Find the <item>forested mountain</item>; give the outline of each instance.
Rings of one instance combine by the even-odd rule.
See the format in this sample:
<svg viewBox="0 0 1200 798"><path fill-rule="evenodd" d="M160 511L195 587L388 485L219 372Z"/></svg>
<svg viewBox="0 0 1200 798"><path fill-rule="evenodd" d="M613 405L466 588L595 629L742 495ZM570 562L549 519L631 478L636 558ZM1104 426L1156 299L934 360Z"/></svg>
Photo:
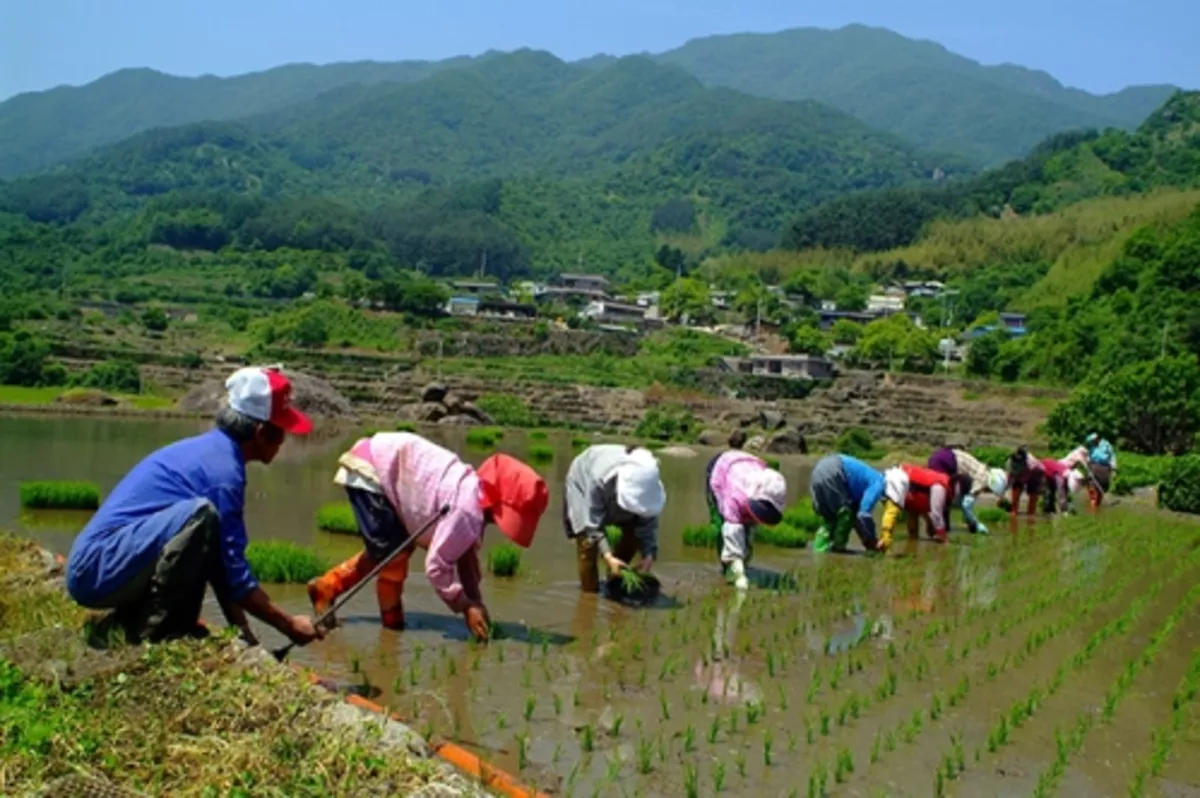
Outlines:
<svg viewBox="0 0 1200 798"><path fill-rule="evenodd" d="M788 231L787 244L800 249L816 246L847 247L862 251L884 250L912 243L929 222L937 218L964 218L978 214L999 217L1009 214L1045 213L1090 197L1136 193L1162 186L1200 187L1200 92L1177 92L1132 134L1117 129L1063 134L1047 140L1026 157L957 184L939 188L888 190L864 192L839 198L802 214Z"/></svg>
<svg viewBox="0 0 1200 798"><path fill-rule="evenodd" d="M747 34L699 38L657 58L683 67L706 83L782 99L815 99L841 109L874 126L934 150L963 154L981 165L992 165L1024 154L1051 134L1074 129L1115 127L1132 129L1172 94L1173 86L1134 86L1111 95L1099 96L1064 87L1047 73L1010 65L988 67L953 53L936 43L909 39L885 29L851 25L837 30L795 29L773 34Z"/></svg>
<svg viewBox="0 0 1200 798"><path fill-rule="evenodd" d="M776 34L709 37L653 58L684 68L707 85L730 88L770 99L815 100L837 107L864 122L933 151L962 154L980 165L1021 155L1050 133L1079 128L1133 127L1170 94L1170 87L1137 87L1101 97L1064 87L1047 74L1011 66L985 67L928 42L910 40L885 30L851 26L838 30L799 29ZM440 62L344 63L323 66L293 65L236 77L177 78L147 69L121 70L82 87L66 87L20 95L0 104L0 178L39 170L145 130L197 122L240 120L291 108L336 90L347 90L335 101L350 106L383 83L410 83L437 76L448 68L505 59L503 54L491 53L475 58L458 58ZM602 56L579 62L582 69L605 70L619 59ZM599 115L622 108L621 101L592 105L582 98L589 112Z"/></svg>
<svg viewBox="0 0 1200 798"><path fill-rule="evenodd" d="M596 70L569 65L543 52L522 51L447 68L419 82L346 86L282 110L234 122L209 122L147 131L44 173L0 184L0 208L35 223L65 225L122 242L125 252L135 252L137 242L213 251L229 245L244 249L386 252L397 266L421 266L429 274L470 274L486 255L489 272L505 277L556 271L582 257L595 269L644 273L663 236L685 237L704 247L770 247L796 212L849 191L886 186L931 184L962 167L952 158L929 157L835 109L815 103L765 100L725 89L710 89L680 69L635 56Z"/></svg>

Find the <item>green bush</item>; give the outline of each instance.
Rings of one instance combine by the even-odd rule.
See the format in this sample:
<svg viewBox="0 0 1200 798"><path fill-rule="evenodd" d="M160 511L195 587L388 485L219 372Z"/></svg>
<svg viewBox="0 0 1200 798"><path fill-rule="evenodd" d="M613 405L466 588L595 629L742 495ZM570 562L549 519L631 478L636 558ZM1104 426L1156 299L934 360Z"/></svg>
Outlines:
<svg viewBox="0 0 1200 798"><path fill-rule="evenodd" d="M1161 507L1174 511L1195 514L1200 514L1200 455L1185 455L1172 460L1164 470L1158 492L1158 500Z"/></svg>
<svg viewBox="0 0 1200 798"><path fill-rule="evenodd" d="M543 441L548 440L548 433L544 430L534 430L529 433L529 439L533 441Z"/></svg>
<svg viewBox="0 0 1200 798"><path fill-rule="evenodd" d="M288 541L253 541L246 547L246 558L252 573L259 581L269 583L304 583L325 573L329 566L329 562L315 552Z"/></svg>
<svg viewBox="0 0 1200 798"><path fill-rule="evenodd" d="M498 425L509 427L534 427L538 422L534 415L521 399L511 394L486 394L478 398L476 404L483 411Z"/></svg>
<svg viewBox="0 0 1200 798"><path fill-rule="evenodd" d="M689 409L679 405L655 405L646 411L633 433L638 437L665 441L690 439L696 423L693 415Z"/></svg>
<svg viewBox="0 0 1200 798"><path fill-rule="evenodd" d="M318 528L328 532L344 534L358 534L358 525L352 509L348 502L336 502L323 505L318 509L316 520Z"/></svg>
<svg viewBox="0 0 1200 798"><path fill-rule="evenodd" d="M592 442L590 438L576 436L571 438L571 445L574 450L580 450L588 448Z"/></svg>
<svg viewBox="0 0 1200 798"><path fill-rule="evenodd" d="M1152 456L1126 452L1121 452L1118 456L1119 468L1110 487L1111 492L1117 495L1128 495L1140 488L1157 485L1162 481L1165 470L1174 462L1175 458L1168 456Z"/></svg>
<svg viewBox="0 0 1200 798"><path fill-rule="evenodd" d="M771 456L763 455L761 458L767 465L770 468L777 471L780 469L780 463L779 459Z"/></svg>
<svg viewBox="0 0 1200 798"><path fill-rule="evenodd" d="M415 423L410 421L398 421L395 426L395 431L400 432L406 432L413 433L417 431L417 427Z"/></svg>
<svg viewBox="0 0 1200 798"><path fill-rule="evenodd" d="M1008 459L1012 452L1009 448L994 446L980 446L969 451L972 455L990 468L997 468L1006 469L1008 464Z"/></svg>
<svg viewBox="0 0 1200 798"><path fill-rule="evenodd" d="M142 389L141 375L136 364L123 360L107 360L96 364L73 383L78 387L91 388L113 393L132 394L140 394Z"/></svg>
<svg viewBox="0 0 1200 798"><path fill-rule="evenodd" d="M720 534L711 524L685 525L682 536L684 545L693 547L714 548L720 544Z"/></svg>
<svg viewBox="0 0 1200 798"><path fill-rule="evenodd" d="M535 463L546 463L551 462L554 458L554 451L551 446L543 444L535 444L528 447L528 455L531 461Z"/></svg>
<svg viewBox="0 0 1200 798"><path fill-rule="evenodd" d="M843 431L838 437L835 444L835 451L863 460L875 460L882 459L887 452L876 448L871 434L865 429L857 427L852 427Z"/></svg>
<svg viewBox="0 0 1200 798"><path fill-rule="evenodd" d="M96 510L100 503L100 492L98 487L92 483L73 481L33 481L20 483L19 490L21 507L28 509L47 509Z"/></svg>
<svg viewBox="0 0 1200 798"><path fill-rule="evenodd" d="M479 448L493 448L503 436L502 430L492 427L472 427L468 432L466 438L467 445Z"/></svg>
<svg viewBox="0 0 1200 798"><path fill-rule="evenodd" d="M491 573L499 577L511 577L517 574L520 569L522 555L520 549L514 544L507 542L503 542L491 550L488 555L488 566Z"/></svg>

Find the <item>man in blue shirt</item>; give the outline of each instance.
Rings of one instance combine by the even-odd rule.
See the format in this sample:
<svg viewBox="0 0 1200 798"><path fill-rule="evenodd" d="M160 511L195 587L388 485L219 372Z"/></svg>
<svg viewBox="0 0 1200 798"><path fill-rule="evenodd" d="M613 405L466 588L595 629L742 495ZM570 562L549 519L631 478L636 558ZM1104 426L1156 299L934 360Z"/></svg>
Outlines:
<svg viewBox="0 0 1200 798"><path fill-rule="evenodd" d="M247 462L272 462L288 434L305 435L311 430L311 421L290 405L291 384L278 369L242 368L227 379L228 403L217 415L215 430L165 446L143 460L117 485L75 541L67 565L67 590L83 607L114 610L112 617L131 641L156 641L204 633L198 622L206 587L212 585L226 619L254 643L246 612L271 625L300 645L324 636L308 617L288 614L273 603L254 578L244 557L247 539L243 516Z"/></svg>
<svg viewBox="0 0 1200 798"><path fill-rule="evenodd" d="M882 552L886 550L886 542L877 537L873 509L882 499L903 507L907 485L887 480L885 476L860 460L847 455L832 454L824 457L816 464L810 478L810 493L814 510L822 519L822 524L814 539L814 552L845 551L851 528L855 530L867 551Z"/></svg>

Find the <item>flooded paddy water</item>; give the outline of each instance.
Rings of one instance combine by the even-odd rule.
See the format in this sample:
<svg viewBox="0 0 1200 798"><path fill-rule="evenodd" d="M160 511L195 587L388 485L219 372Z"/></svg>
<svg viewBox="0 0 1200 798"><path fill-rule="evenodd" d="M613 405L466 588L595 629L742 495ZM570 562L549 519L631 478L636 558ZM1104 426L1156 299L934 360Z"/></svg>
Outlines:
<svg viewBox="0 0 1200 798"><path fill-rule="evenodd" d="M885 559L756 548L753 572L761 586L739 595L720 581L713 552L682 547L683 525L707 521L702 477L711 449L690 458L660 457L669 498L662 525L660 563L663 594L652 607L630 607L578 591L573 547L561 530L561 486L573 453L569 434L550 433L554 461L538 467L551 487L551 506L516 579L485 577L484 597L506 638L476 647L421 577L418 556L405 595L410 630L400 634L379 628L373 590L364 590L341 615L342 625L323 642L294 652L291 659L373 696L429 736L455 740L531 784L554 794L653 796L706 795L1128 795L1138 782L1148 794L1183 794L1200 789L1200 733L1188 679L1199 685L1200 526L1121 510L1073 521L1020 521L983 539L956 533L948 546L902 540ZM25 479L89 479L107 492L137 460L158 446L207 427L203 422L155 422L0 417L0 523L65 553L86 515L20 512L16 484ZM252 539L288 539L338 559L358 549L356 538L318 533L312 520L319 505L343 498L331 480L337 456L356 434L350 431L310 443L291 441L275 465L251 468L246 521ZM792 501L806 494L811 458L781 458ZM464 430L441 427L425 433L478 464L488 453L463 447ZM273 597L294 612L308 607L302 586L267 586ZM509 432L497 448L521 457L529 444L523 432ZM502 539L493 529L485 538L485 550Z"/></svg>

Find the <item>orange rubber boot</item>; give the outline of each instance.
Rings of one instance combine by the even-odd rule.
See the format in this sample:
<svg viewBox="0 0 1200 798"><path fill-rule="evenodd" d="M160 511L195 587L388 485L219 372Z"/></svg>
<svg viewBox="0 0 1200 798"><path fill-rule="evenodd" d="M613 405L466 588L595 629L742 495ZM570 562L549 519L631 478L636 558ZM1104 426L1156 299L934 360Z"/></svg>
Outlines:
<svg viewBox="0 0 1200 798"><path fill-rule="evenodd" d="M381 624L386 628L401 632L405 627L405 618L403 606L403 591L409 568L410 552L404 552L396 557L377 577L376 590L381 616Z"/></svg>
<svg viewBox="0 0 1200 798"><path fill-rule="evenodd" d="M320 577L309 581L307 585L308 595L316 616L323 614L339 596L362 581L376 564L363 552L339 564ZM331 617L326 624L327 629L337 625L336 618Z"/></svg>

